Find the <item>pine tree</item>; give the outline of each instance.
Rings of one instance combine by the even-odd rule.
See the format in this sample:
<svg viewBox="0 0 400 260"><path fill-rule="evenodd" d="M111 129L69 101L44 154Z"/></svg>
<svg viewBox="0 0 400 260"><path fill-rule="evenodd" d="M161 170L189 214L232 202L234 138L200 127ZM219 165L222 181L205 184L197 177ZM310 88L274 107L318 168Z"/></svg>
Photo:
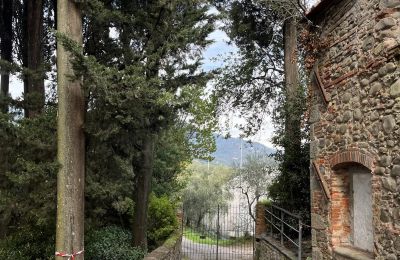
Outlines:
<svg viewBox="0 0 400 260"><path fill-rule="evenodd" d="M87 116L88 120L86 128L90 137L96 140L110 143L115 153L131 162L134 173L134 199L135 204L133 230L134 245L147 248L147 210L153 175L157 139L177 123L182 115L203 113L204 109L197 112L192 110L191 102L202 95L208 81L212 75L201 71L201 51L210 41L206 39L213 29L214 16L207 13L209 7L206 1L189 1L179 0L167 2L161 1L132 1L122 0L108 4L98 1L91 1L88 5L84 34L88 36L85 47L86 53L94 55L87 58L76 53L75 70L84 77L84 86L87 93L89 110ZM202 115L196 127L200 137L210 125L207 121L210 117ZM213 108L214 101L205 101Z"/></svg>
<svg viewBox="0 0 400 260"><path fill-rule="evenodd" d="M297 32L298 22L304 13L304 8L300 1L286 0L258 0L240 1L232 0L216 1L218 7L229 7L224 10L220 8L226 15L228 19L226 31L239 50L239 54L234 63L229 64L223 71L219 86L222 99L222 104L234 107L240 111L245 119L247 125L243 127L245 134L252 135L260 129L265 115L269 113L273 117L276 129L275 136L273 140L276 145L284 148L283 152L278 151L275 157L280 163L280 172L270 189L270 195L276 202L289 209L297 210L300 204L307 211L309 198L308 179L308 144L301 141L308 139L303 125L305 106L305 90L304 85L299 76L301 59L298 59L297 40Z"/></svg>
<svg viewBox="0 0 400 260"><path fill-rule="evenodd" d="M59 40L57 47L58 104L58 122L57 126L58 142L58 160L60 164L57 181L57 219L56 242L56 251L65 254L75 254L82 251L84 247L84 195L85 173L85 143L83 127L85 112L85 102L80 80L71 77L74 73L71 64L71 56ZM72 40L78 44L82 44L82 19L80 7L75 1L69 0L65 0L57 2L57 28L59 33ZM84 259L82 254L78 254L74 259ZM58 259L64 258L59 255Z"/></svg>
<svg viewBox="0 0 400 260"><path fill-rule="evenodd" d="M12 62L12 56L13 46L12 48L13 40L12 42L13 36L12 20L13 18L13 2L15 1L9 0L0 0L0 11L1 15L0 20L0 49L1 59L8 62ZM8 109L8 105L6 99L9 94L9 73L1 70L0 95L0 102L1 106L0 108L2 112L7 113Z"/></svg>

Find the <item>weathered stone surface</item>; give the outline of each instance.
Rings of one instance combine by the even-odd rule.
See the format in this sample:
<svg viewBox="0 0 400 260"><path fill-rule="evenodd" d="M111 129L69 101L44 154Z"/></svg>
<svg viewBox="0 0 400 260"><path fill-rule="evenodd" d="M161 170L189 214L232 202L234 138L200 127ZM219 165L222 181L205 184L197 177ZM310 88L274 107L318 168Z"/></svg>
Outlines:
<svg viewBox="0 0 400 260"><path fill-rule="evenodd" d="M367 86L369 84L369 80L367 79L362 79L360 82L362 86Z"/></svg>
<svg viewBox="0 0 400 260"><path fill-rule="evenodd" d="M391 171L391 175L397 177L395 176L400 176L400 165L394 165Z"/></svg>
<svg viewBox="0 0 400 260"><path fill-rule="evenodd" d="M373 46L375 41L374 38L375 37L370 36L368 37L363 41L362 48L365 51L370 50ZM364 84L363 83L361 84L366 85L369 83Z"/></svg>
<svg viewBox="0 0 400 260"><path fill-rule="evenodd" d="M343 119L342 117L343 122L347 122L351 120L350 119L352 118L352 112L348 110L349 111L345 111L343 115Z"/></svg>
<svg viewBox="0 0 400 260"><path fill-rule="evenodd" d="M400 165L400 157L396 157L393 161L393 164Z"/></svg>
<svg viewBox="0 0 400 260"><path fill-rule="evenodd" d="M386 133L391 133L393 130L396 124L394 117L392 115L388 115L383 118L383 129L385 132Z"/></svg>
<svg viewBox="0 0 400 260"><path fill-rule="evenodd" d="M390 216L388 212L386 210L382 209L381 212L380 216L380 220L385 223L389 222L390 220Z"/></svg>
<svg viewBox="0 0 400 260"><path fill-rule="evenodd" d="M376 95L382 88L382 84L379 82L374 82L371 87L369 94L372 95Z"/></svg>
<svg viewBox="0 0 400 260"><path fill-rule="evenodd" d="M400 209L399 208L395 208L394 210L393 208L393 217L395 220L399 220L400 218Z"/></svg>
<svg viewBox="0 0 400 260"><path fill-rule="evenodd" d="M319 106L313 106L311 110L309 119L309 123L311 123L311 124L319 121L321 116L319 109Z"/></svg>
<svg viewBox="0 0 400 260"><path fill-rule="evenodd" d="M400 248L400 236L398 236L394 241L394 247L396 248Z"/></svg>
<svg viewBox="0 0 400 260"><path fill-rule="evenodd" d="M347 126L343 124L339 126L338 129L338 133L341 134L345 134L347 130Z"/></svg>
<svg viewBox="0 0 400 260"><path fill-rule="evenodd" d="M379 159L381 160L379 161L381 166L386 167L390 165L392 160L391 156L383 156Z"/></svg>
<svg viewBox="0 0 400 260"><path fill-rule="evenodd" d="M377 31L390 28L396 25L396 20L390 17L386 17L381 20L376 24L375 29Z"/></svg>
<svg viewBox="0 0 400 260"><path fill-rule="evenodd" d="M384 188L392 192L395 192L397 187L396 181L391 177L387 177L382 179L382 184Z"/></svg>
<svg viewBox="0 0 400 260"><path fill-rule="evenodd" d="M322 12L317 23L321 28L320 40L330 42L332 46L320 51L318 59L322 83L334 82L326 88L331 98L328 105L322 102L319 96L312 95L313 105L320 105L319 119L310 139L319 141L310 149L315 161L325 166L326 185L331 193L331 201L327 201L315 176L312 176L312 183L317 183L312 187L311 204L312 213L319 216L319 220L329 232L313 230L313 258L336 259L334 253L336 248L350 245L356 241L353 230L356 214L343 214L351 211L355 199L354 180L360 161L370 166L369 168L374 171L370 180L365 180L363 187L370 187L365 183L371 183L372 201L373 207L362 216L372 215L373 237L368 249L373 248L375 259L385 260L393 256L400 257L400 238L395 242L396 235L390 233L391 229L400 230L400 217L397 208L400 208L400 64L396 53L400 40L400 0L377 0L365 1L356 0L347 2L354 4L348 11L333 4L327 12ZM327 166L335 162L334 169ZM340 260L349 258L336 258Z"/></svg>
<svg viewBox="0 0 400 260"><path fill-rule="evenodd" d="M318 143L317 141L314 141L310 142L310 158L313 159L315 158L318 153Z"/></svg>
<svg viewBox="0 0 400 260"><path fill-rule="evenodd" d="M385 171L385 168L383 167L376 167L374 173L377 175L384 175Z"/></svg>
<svg viewBox="0 0 400 260"><path fill-rule="evenodd" d="M347 92L347 93L344 94L342 100L344 103L349 103L349 102L351 99L352 95L351 94Z"/></svg>
<svg viewBox="0 0 400 260"><path fill-rule="evenodd" d="M387 8L392 8L400 6L400 2L397 0L381 0L380 2L380 6L382 9Z"/></svg>
<svg viewBox="0 0 400 260"><path fill-rule="evenodd" d="M318 229L324 229L326 228L326 224L325 224L323 219L320 215L312 213L311 218L312 216L312 224L313 228Z"/></svg>
<svg viewBox="0 0 400 260"><path fill-rule="evenodd" d="M370 120L373 121L380 119L379 118L379 113L377 111L373 111L370 116Z"/></svg>
<svg viewBox="0 0 400 260"><path fill-rule="evenodd" d="M395 71L397 69L397 65L395 63L391 62L390 62L386 64L385 67L387 71L387 73L391 73Z"/></svg>
<svg viewBox="0 0 400 260"><path fill-rule="evenodd" d="M390 90L390 95L393 97L399 97L400 95L400 77L396 82L391 85Z"/></svg>

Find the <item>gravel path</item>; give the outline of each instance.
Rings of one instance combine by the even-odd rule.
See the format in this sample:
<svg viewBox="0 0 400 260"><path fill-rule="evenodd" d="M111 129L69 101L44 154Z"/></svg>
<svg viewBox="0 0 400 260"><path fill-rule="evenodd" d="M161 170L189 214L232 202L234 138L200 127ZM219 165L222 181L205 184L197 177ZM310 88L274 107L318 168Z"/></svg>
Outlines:
<svg viewBox="0 0 400 260"><path fill-rule="evenodd" d="M188 260L217 260L216 253L217 249L216 245L199 244L188 239L184 237L182 239L182 247L183 259ZM218 251L218 260L249 260L253 259L253 252L252 243L248 243L244 244L227 246L219 246Z"/></svg>

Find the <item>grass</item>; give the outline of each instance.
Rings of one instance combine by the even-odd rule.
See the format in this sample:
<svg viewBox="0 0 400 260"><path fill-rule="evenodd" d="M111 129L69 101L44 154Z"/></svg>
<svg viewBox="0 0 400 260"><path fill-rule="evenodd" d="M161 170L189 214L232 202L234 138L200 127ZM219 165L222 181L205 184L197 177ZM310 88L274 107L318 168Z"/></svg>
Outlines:
<svg viewBox="0 0 400 260"><path fill-rule="evenodd" d="M202 233L200 233L190 228L186 227L184 231L184 237L194 242L201 244L213 245L217 245L218 241L218 245L223 246L228 246L238 244L242 244L251 241L251 238L246 237L242 237L233 239L225 239L221 238L217 241L217 239L215 235L211 235Z"/></svg>

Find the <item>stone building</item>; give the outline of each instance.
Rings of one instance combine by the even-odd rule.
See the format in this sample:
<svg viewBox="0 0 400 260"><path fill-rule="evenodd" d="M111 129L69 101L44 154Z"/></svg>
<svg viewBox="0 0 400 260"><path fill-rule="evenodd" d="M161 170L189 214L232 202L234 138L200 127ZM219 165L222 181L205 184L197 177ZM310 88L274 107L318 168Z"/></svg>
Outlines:
<svg viewBox="0 0 400 260"><path fill-rule="evenodd" d="M321 44L312 73L311 86L312 99L310 111L311 139L310 155L311 163L311 198L313 259L400 259L400 59L400 0L323 0L309 12L308 19L313 23L315 36Z"/></svg>

